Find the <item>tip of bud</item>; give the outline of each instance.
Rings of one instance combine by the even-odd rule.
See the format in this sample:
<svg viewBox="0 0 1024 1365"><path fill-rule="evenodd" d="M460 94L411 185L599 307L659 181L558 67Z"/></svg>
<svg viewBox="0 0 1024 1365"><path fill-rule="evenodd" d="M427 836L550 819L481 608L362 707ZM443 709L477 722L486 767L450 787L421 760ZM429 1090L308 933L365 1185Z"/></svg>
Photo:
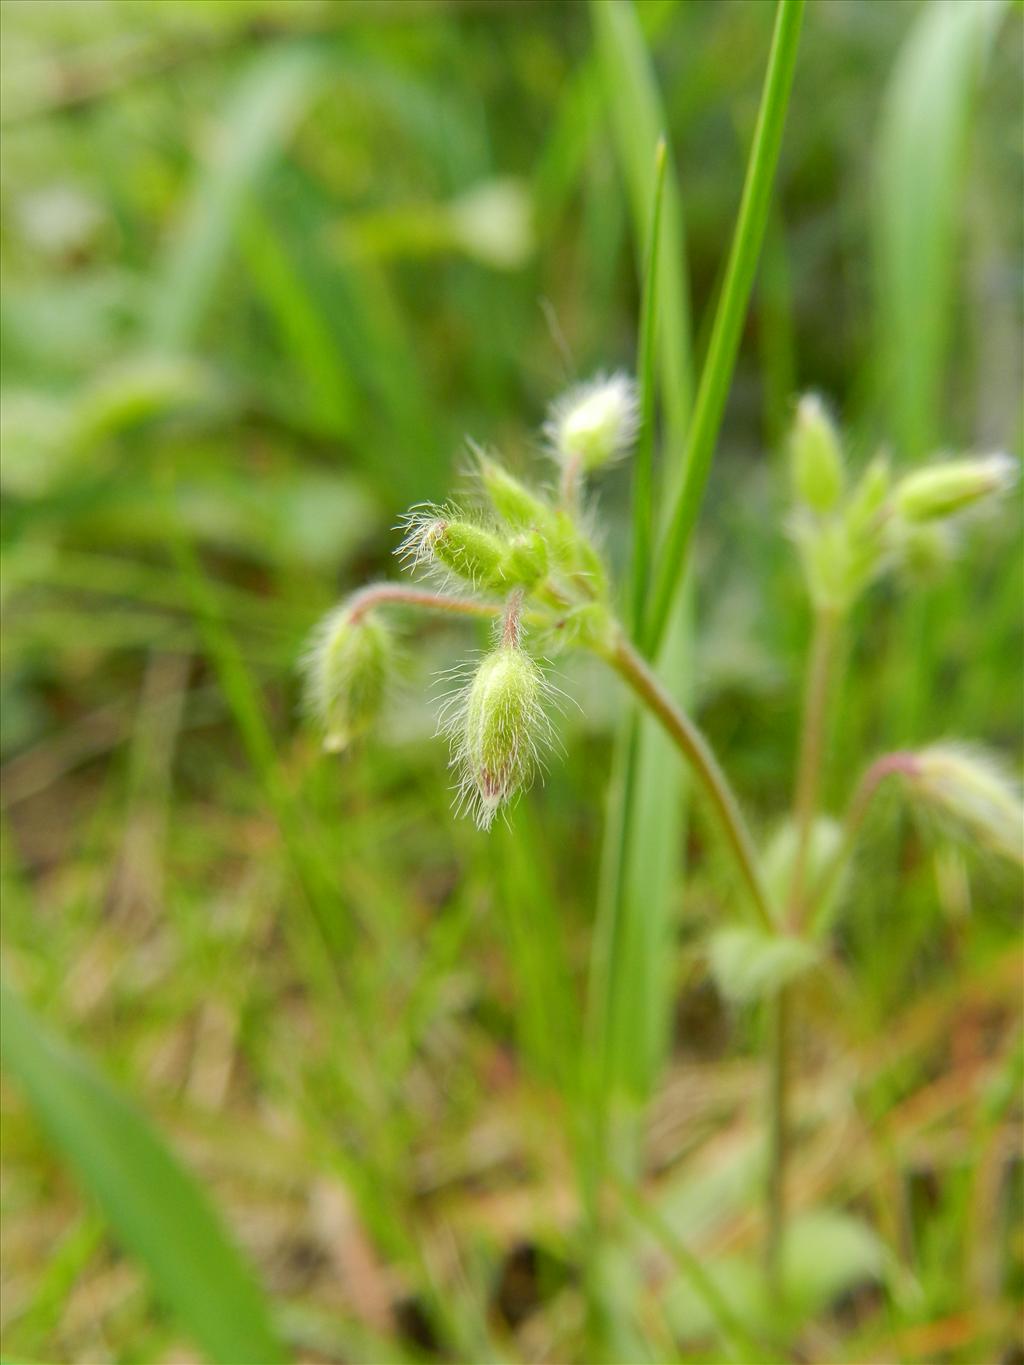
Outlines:
<svg viewBox="0 0 1024 1365"><path fill-rule="evenodd" d="M1024 866L1024 811L1019 790L1006 774L996 758L975 747L956 743L933 745L910 755L904 772L910 791L921 804L953 823L959 830L985 847Z"/></svg>
<svg viewBox="0 0 1024 1365"><path fill-rule="evenodd" d="M452 765L458 773L456 809L470 811L481 828L489 828L498 810L529 786L552 736L543 705L550 690L538 663L510 637L483 658L467 685L454 696L441 716L441 730L448 735L452 745Z"/></svg>
<svg viewBox="0 0 1024 1365"><path fill-rule="evenodd" d="M469 520L458 509L427 506L411 510L401 522L405 534L396 552L405 566L411 568L423 566L445 570L477 587L494 588L506 583L504 569L507 547L502 539L486 527Z"/></svg>
<svg viewBox="0 0 1024 1365"><path fill-rule="evenodd" d="M913 472L902 479L894 491L895 506L906 522L917 523L946 519L967 511L985 500L1003 495L1014 486L1020 470L1017 461L1007 454L1001 452L985 456L952 460L932 465Z"/></svg>
<svg viewBox="0 0 1024 1365"><path fill-rule="evenodd" d="M593 471L628 453L636 439L640 418L637 390L634 381L624 373L619 372L607 377L600 376L570 391L553 404L545 432L555 457L562 463L577 461L584 471Z"/></svg>
<svg viewBox="0 0 1024 1365"><path fill-rule="evenodd" d="M803 396L799 401L790 440L790 454L793 485L797 499L818 513L827 513L835 507L841 497L845 483L841 446L838 432L821 399L814 393Z"/></svg>

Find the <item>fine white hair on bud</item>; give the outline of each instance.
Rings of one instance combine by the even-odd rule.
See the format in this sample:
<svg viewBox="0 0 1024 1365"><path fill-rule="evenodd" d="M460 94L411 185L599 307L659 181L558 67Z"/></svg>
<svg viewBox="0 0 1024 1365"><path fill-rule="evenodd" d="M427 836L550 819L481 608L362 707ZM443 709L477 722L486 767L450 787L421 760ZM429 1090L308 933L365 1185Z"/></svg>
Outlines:
<svg viewBox="0 0 1024 1365"><path fill-rule="evenodd" d="M992 851L1024 866L1024 812L1019 789L1003 770L998 760L978 747L960 743L934 744L910 755L903 770L911 795L925 807L953 826L956 831L967 836Z"/></svg>
<svg viewBox="0 0 1024 1365"><path fill-rule="evenodd" d="M571 390L552 405L544 430L553 454L561 464L575 463L585 472L596 470L629 452L637 437L640 419L639 404L635 382L622 371L608 376L600 376Z"/></svg>
<svg viewBox="0 0 1024 1365"><path fill-rule="evenodd" d="M456 810L471 812L479 828L489 828L497 811L530 785L554 736L544 707L553 691L538 663L521 647L516 630L507 633L500 644L482 658L466 685L449 699L442 711L438 729L450 739L452 755L451 765L457 773Z"/></svg>
<svg viewBox="0 0 1024 1365"><path fill-rule="evenodd" d="M507 546L502 538L486 527L470 520L456 508L427 506L413 509L400 523L405 533L396 553L405 567L414 569L422 566L443 570L480 588L496 588L505 582Z"/></svg>
<svg viewBox="0 0 1024 1365"><path fill-rule="evenodd" d="M330 752L339 752L374 724L385 701L394 655L394 646L390 633L378 617L370 613L354 614L348 604L343 604L327 615L315 630L303 661L306 683L305 704L322 729L324 748Z"/></svg>

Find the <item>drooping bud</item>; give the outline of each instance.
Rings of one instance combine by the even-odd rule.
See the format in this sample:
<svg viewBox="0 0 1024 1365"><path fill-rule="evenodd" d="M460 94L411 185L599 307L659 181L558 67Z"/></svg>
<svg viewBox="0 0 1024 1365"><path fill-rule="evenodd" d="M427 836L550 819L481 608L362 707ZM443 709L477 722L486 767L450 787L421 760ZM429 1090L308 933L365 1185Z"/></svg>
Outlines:
<svg viewBox="0 0 1024 1365"><path fill-rule="evenodd" d="M900 481L894 492L895 505L900 514L909 522L926 522L950 517L967 510L989 497L1003 493L1012 487L1017 475L1017 464L1010 456L1001 453L982 457L949 461L913 472Z"/></svg>
<svg viewBox="0 0 1024 1365"><path fill-rule="evenodd" d="M494 588L502 584L506 546L500 538L489 530L445 509L428 508L411 513L405 520L406 534L397 552L404 563L414 566L428 564L439 565L477 587Z"/></svg>
<svg viewBox="0 0 1024 1365"><path fill-rule="evenodd" d="M836 506L844 487L843 462L839 435L821 400L813 393L800 398L789 446L792 483L797 500L818 513L827 513Z"/></svg>
<svg viewBox="0 0 1024 1365"><path fill-rule="evenodd" d="M459 772L459 807L471 809L478 825L488 829L498 809L530 784L536 770L541 749L550 741L550 727L542 707L547 687L540 667L516 642L504 642L483 659L466 689L457 697L448 717L443 719L443 727L453 742L452 764Z"/></svg>
<svg viewBox="0 0 1024 1365"><path fill-rule="evenodd" d="M1019 791L991 755L965 745L948 744L931 746L912 754L903 770L911 793L924 805L954 823L961 831L982 845L1017 863L1024 864L1024 810Z"/></svg>
<svg viewBox="0 0 1024 1365"><path fill-rule="evenodd" d="M394 651L391 635L378 618L369 613L354 616L346 603L328 615L317 629L305 659L307 705L324 731L324 748L331 752L340 752L375 722L384 702Z"/></svg>
<svg viewBox="0 0 1024 1365"><path fill-rule="evenodd" d="M639 426L639 408L635 383L622 372L608 377L599 377L570 391L554 404L545 431L556 458L563 464L576 462L583 471L593 471L627 453L635 441Z"/></svg>

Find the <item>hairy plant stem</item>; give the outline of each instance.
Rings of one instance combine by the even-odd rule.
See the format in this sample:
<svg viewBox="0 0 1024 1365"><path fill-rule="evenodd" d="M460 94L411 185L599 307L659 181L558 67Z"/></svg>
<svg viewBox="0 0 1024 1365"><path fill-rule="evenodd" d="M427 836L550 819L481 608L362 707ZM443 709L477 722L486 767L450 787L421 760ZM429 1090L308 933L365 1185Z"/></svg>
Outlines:
<svg viewBox="0 0 1024 1365"><path fill-rule="evenodd" d="M874 760L861 776L844 818L840 844L829 862L808 892L807 904L812 916L808 927L812 937L820 933L822 917L827 913L829 901L838 880L856 845L869 809L874 798L885 779L896 774L913 774L915 757L911 751L893 751Z"/></svg>
<svg viewBox="0 0 1024 1365"><path fill-rule="evenodd" d="M775 919L770 898L761 873L757 852L738 802L712 750L699 730L664 688L646 661L620 630L607 648L599 651L641 701L657 718L687 760L702 786L719 819L728 846L763 927L775 933Z"/></svg>
<svg viewBox="0 0 1024 1365"><path fill-rule="evenodd" d="M791 929L799 929L805 912L804 888L818 802L825 743L828 699L839 628L839 615L834 609L819 609L816 614L806 682L794 807L796 846L787 906L787 923Z"/></svg>
<svg viewBox="0 0 1024 1365"><path fill-rule="evenodd" d="M349 619L355 623L365 614L378 606L387 604L412 606L422 609L485 618L500 614L504 609L502 603L488 603L393 583L378 583L369 585L353 594L348 600Z"/></svg>
<svg viewBox="0 0 1024 1365"><path fill-rule="evenodd" d="M766 1201L765 1273L769 1291L777 1302L784 1294L782 1260L786 1213L786 1188L789 1096L788 1091L790 1082L789 1049L792 998L790 990L783 986L767 1004L767 1022L769 1065L768 1126L768 1153Z"/></svg>
<svg viewBox="0 0 1024 1365"><path fill-rule="evenodd" d="M816 613L806 681L794 805L796 845L784 921L790 932L800 932L806 915L805 881L819 799L820 781L825 745L828 700L839 626L839 614L831 609L819 608ZM789 1150L791 1045L794 1029L794 999L792 987L782 986L767 1004L769 1043L768 1117L768 1162L766 1188L765 1272L770 1292L777 1297L783 1296L782 1265L786 1218L786 1181Z"/></svg>

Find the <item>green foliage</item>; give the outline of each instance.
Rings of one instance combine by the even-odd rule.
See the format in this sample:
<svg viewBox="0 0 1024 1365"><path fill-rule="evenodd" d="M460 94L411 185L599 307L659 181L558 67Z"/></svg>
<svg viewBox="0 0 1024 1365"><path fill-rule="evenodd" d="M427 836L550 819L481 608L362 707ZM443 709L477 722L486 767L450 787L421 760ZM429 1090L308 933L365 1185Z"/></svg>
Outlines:
<svg viewBox="0 0 1024 1365"><path fill-rule="evenodd" d="M286 1357L274 1331L261 1294L201 1189L140 1115L83 1058L54 1037L5 982L0 987L2 1056L24 1091L50 1141L73 1168L87 1193L95 1199L119 1240L148 1267L157 1290L212 1360L231 1365L240 1360L283 1361Z"/></svg>
<svg viewBox="0 0 1024 1365"><path fill-rule="evenodd" d="M1022 1271L1017 1145L1021 521L1015 499L913 521L941 468L921 461L1005 449L1019 468L1019 211L1020 5L949 2L808 5L764 231L744 236L743 272L726 270L772 42L773 5L619 1L582 6L323 5L314 0L136 0L83 5L6 0L0 56L0 486L3 493L0 853L4 965L34 1003L30 1028L4 1027L3 1359L174 1361L203 1346L186 1313L212 1295L210 1274L154 1278L156 1212L182 1229L181 1166L138 1200L119 1153L173 1148L209 1177L272 1308L228 1251L261 1315L204 1313L218 1335L270 1320L296 1357L329 1361L903 1359L930 1352L959 1365L1012 1355ZM454 818L430 680L495 648L491 620L386 609L404 648L391 660L385 724L329 760L304 722L295 661L330 604L390 569L400 511L446 497L468 431L494 450L455 492L469 522L501 542L495 596L526 589L522 642L572 704L551 708L565 750L488 837ZM784 938L737 925L747 905L716 822L655 717L638 718L590 650L608 646L609 607L631 625L654 613L657 574L675 583L656 675L701 726L747 811ZM640 423L635 461L608 462L569 514L539 425L547 397L599 371L637 374ZM840 570L846 619L835 650L819 790L807 848L788 808L807 638L807 588L786 530ZM766 1293L763 1266L767 1020L781 995L790 1007L787 1313ZM792 526L784 461L798 393L822 393L841 422L842 479L818 463ZM104 1105L111 1092L58 1038L71 1038L131 1095L102 1130L67 1118L70 1101ZM686 553L657 560L688 481ZM21 1079L14 1040L33 1059L59 1134ZM102 1196L74 1162L98 1130ZM771 991L779 957L811 959L820 962ZM851 807L879 752L883 762L852 837ZM264 1358L259 1342L217 1337L221 1356ZM733 940L721 990L706 963ZM743 1008L728 1003L748 976L761 985ZM689 423L700 376L713 402Z"/></svg>

